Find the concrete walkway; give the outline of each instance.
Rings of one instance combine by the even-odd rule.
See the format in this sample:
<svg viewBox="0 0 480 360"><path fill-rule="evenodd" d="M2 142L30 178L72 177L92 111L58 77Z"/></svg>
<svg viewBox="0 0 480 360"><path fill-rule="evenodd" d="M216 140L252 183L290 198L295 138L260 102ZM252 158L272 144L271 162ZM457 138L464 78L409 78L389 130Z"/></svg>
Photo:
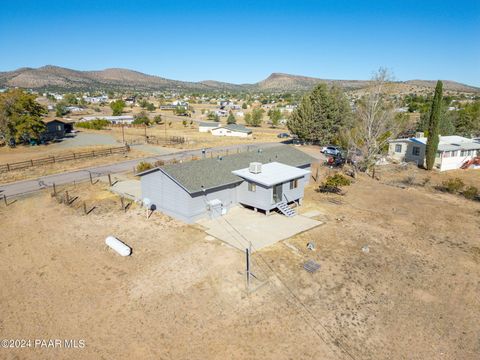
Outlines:
<svg viewBox="0 0 480 360"><path fill-rule="evenodd" d="M276 243L276 242L287 239L297 234L323 224L322 222L300 215L289 217L274 213L268 216L262 213L257 213L251 210L239 206L233 208L225 215L215 219L202 219L196 223L206 228L206 233L242 251L249 247L249 240L252 244L252 252L256 251Z"/></svg>
<svg viewBox="0 0 480 360"><path fill-rule="evenodd" d="M119 195L135 201L137 200L141 200L141 184L139 180L122 180L115 183L110 187L110 191L111 191Z"/></svg>

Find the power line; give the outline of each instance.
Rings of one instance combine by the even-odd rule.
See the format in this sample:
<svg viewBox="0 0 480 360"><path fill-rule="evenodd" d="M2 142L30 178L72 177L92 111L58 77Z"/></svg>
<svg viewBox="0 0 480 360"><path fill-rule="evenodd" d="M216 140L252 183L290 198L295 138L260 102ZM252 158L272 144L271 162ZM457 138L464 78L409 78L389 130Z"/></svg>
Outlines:
<svg viewBox="0 0 480 360"><path fill-rule="evenodd" d="M264 258L253 245L251 245L261 259L268 268L273 274L288 291L291 295L303 308L323 329L333 340L335 337L315 316L308 308L298 297L293 291L280 277ZM341 350L351 359L355 359L355 357L337 341L332 343L336 346ZM322 335L307 321L305 321L307 324L315 333L327 346L329 345ZM228 225L244 239L248 243L250 243L248 239L241 233L225 218L223 218Z"/></svg>

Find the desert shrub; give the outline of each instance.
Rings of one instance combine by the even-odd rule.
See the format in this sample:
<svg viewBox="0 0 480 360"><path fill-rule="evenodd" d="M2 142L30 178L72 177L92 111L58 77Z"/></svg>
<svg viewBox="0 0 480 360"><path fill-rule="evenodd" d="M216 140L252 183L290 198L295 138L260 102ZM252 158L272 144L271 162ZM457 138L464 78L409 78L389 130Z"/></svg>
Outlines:
<svg viewBox="0 0 480 360"><path fill-rule="evenodd" d="M326 192L335 193L339 194L341 191L340 187L344 186L348 186L351 184L351 180L339 173L336 174L332 176L328 176L325 181L321 184L318 190L321 192Z"/></svg>
<svg viewBox="0 0 480 360"><path fill-rule="evenodd" d="M327 177L324 184L328 186L337 186L339 187L344 186L348 186L351 184L351 180L339 173L336 174L332 176Z"/></svg>
<svg viewBox="0 0 480 360"><path fill-rule="evenodd" d="M421 184L421 185L425 187L426 186L431 182L431 178L427 176L427 177L424 178Z"/></svg>
<svg viewBox="0 0 480 360"><path fill-rule="evenodd" d="M442 182L442 190L447 192L450 193L457 193L461 191L465 185L463 181L459 178L452 178L454 179L449 179Z"/></svg>
<svg viewBox="0 0 480 360"><path fill-rule="evenodd" d="M406 185L411 186L415 184L415 177L414 175L410 175L408 176L404 179L403 179L402 183Z"/></svg>
<svg viewBox="0 0 480 360"><path fill-rule="evenodd" d="M143 161L139 163L136 168L137 172L142 172L151 169L153 167L151 163L145 162L144 163Z"/></svg>
<svg viewBox="0 0 480 360"><path fill-rule="evenodd" d="M462 193L462 195L466 198L472 200L477 200L479 197L479 193L478 189L474 186L468 186Z"/></svg>
<svg viewBox="0 0 480 360"><path fill-rule="evenodd" d="M110 121L103 119L99 119L95 120L75 123L75 127L85 128L86 129L101 130L110 125Z"/></svg>
<svg viewBox="0 0 480 360"><path fill-rule="evenodd" d="M154 165L155 167L159 167L165 165L165 161L161 160L159 160L155 162Z"/></svg>

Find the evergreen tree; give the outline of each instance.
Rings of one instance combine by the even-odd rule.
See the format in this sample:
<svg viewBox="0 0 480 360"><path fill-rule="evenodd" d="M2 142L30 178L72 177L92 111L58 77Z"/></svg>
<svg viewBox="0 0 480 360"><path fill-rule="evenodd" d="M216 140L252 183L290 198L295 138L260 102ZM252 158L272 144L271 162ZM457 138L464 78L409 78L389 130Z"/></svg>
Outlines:
<svg viewBox="0 0 480 360"><path fill-rule="evenodd" d="M123 100L117 100L115 101L110 103L110 107L112 110L112 115L117 116L121 115L126 104L125 103Z"/></svg>
<svg viewBox="0 0 480 360"><path fill-rule="evenodd" d="M305 96L299 106L292 114L291 118L287 124L289 130L303 140L315 142L320 142L324 144L333 143L337 142L340 131L345 128L351 126L351 110L347 99L339 87L333 87L329 88L326 84L319 84L313 91Z"/></svg>
<svg viewBox="0 0 480 360"><path fill-rule="evenodd" d="M236 119L234 115L232 114L234 113L230 113L227 119L227 124L236 124Z"/></svg>
<svg viewBox="0 0 480 360"><path fill-rule="evenodd" d="M439 80L437 83L431 109L429 122L428 127L428 136L426 148L426 167L429 171L433 168L438 147L439 141L439 130L440 120L442 108L442 95L443 83Z"/></svg>
<svg viewBox="0 0 480 360"><path fill-rule="evenodd" d="M33 138L39 138L41 134L45 131L45 125L42 121L42 117L47 113L47 110L35 100L36 96L32 94L29 94L20 89L13 89L0 94L0 141L4 141L12 137L18 140Z"/></svg>

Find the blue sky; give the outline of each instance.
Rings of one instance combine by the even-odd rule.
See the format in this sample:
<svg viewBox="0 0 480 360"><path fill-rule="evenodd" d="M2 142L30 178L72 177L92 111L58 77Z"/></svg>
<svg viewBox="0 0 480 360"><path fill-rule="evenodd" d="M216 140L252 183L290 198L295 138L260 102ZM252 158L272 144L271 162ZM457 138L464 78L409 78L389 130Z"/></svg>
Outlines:
<svg viewBox="0 0 480 360"><path fill-rule="evenodd" d="M299 0L245 1L134 1L86 0L14 1L0 0L0 72L23 67L37 67L50 64L82 70L95 70L113 67L122 67L173 79L195 81L210 79L239 83L249 83L261 80L273 72L279 72L333 79L368 79L380 65L391 69L397 80L420 79L447 79L480 86L480 1L381 0L361 1L332 0L328 1Z"/></svg>

